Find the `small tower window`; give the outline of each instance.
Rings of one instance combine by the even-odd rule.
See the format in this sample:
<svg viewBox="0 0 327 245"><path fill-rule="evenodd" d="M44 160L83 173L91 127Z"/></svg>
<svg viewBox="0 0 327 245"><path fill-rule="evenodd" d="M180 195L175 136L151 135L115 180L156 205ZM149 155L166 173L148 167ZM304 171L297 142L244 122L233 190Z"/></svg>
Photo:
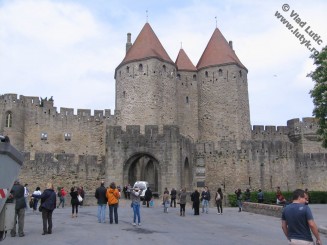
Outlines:
<svg viewBox="0 0 327 245"><path fill-rule="evenodd" d="M48 136L48 134L43 132L41 134L41 140L47 140Z"/></svg>
<svg viewBox="0 0 327 245"><path fill-rule="evenodd" d="M12 113L10 112L8 112L6 116L6 127L7 127L11 128L12 126Z"/></svg>
<svg viewBox="0 0 327 245"><path fill-rule="evenodd" d="M193 75L193 80L196 81L196 77L197 79L196 75Z"/></svg>
<svg viewBox="0 0 327 245"><path fill-rule="evenodd" d="M142 72L143 70L143 65L141 64L139 64L139 71Z"/></svg>
<svg viewBox="0 0 327 245"><path fill-rule="evenodd" d="M189 102L189 98L190 97L186 96L186 101L187 105Z"/></svg>
<svg viewBox="0 0 327 245"><path fill-rule="evenodd" d="M208 77L208 71L205 72L205 77Z"/></svg>
<svg viewBox="0 0 327 245"><path fill-rule="evenodd" d="M222 70L223 69L219 69L218 72L219 77L221 77L223 75Z"/></svg>
<svg viewBox="0 0 327 245"><path fill-rule="evenodd" d="M239 73L239 76L242 77L242 71L240 69Z"/></svg>
<svg viewBox="0 0 327 245"><path fill-rule="evenodd" d="M181 79L181 75L179 74L177 74L177 77L180 81Z"/></svg>
<svg viewBox="0 0 327 245"><path fill-rule="evenodd" d="M128 65L126 68L126 72L129 73L130 67Z"/></svg>
<svg viewBox="0 0 327 245"><path fill-rule="evenodd" d="M65 133L64 135L65 141L70 141L71 139L71 133Z"/></svg>
<svg viewBox="0 0 327 245"><path fill-rule="evenodd" d="M163 65L163 71L166 72L166 67L167 66Z"/></svg>
<svg viewBox="0 0 327 245"><path fill-rule="evenodd" d="M127 97L126 96L126 92L124 90L123 92L123 98Z"/></svg>

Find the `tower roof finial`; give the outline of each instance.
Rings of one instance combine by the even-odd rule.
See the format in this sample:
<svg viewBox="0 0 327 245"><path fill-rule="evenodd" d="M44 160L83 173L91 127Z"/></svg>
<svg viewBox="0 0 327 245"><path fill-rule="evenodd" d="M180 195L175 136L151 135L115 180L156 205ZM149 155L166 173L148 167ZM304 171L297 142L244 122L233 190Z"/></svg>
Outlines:
<svg viewBox="0 0 327 245"><path fill-rule="evenodd" d="M181 43L181 50L182 48L182 41Z"/></svg>
<svg viewBox="0 0 327 245"><path fill-rule="evenodd" d="M217 29L217 16L215 16L216 26Z"/></svg>
<svg viewBox="0 0 327 245"><path fill-rule="evenodd" d="M148 10L146 10L146 23L148 23Z"/></svg>

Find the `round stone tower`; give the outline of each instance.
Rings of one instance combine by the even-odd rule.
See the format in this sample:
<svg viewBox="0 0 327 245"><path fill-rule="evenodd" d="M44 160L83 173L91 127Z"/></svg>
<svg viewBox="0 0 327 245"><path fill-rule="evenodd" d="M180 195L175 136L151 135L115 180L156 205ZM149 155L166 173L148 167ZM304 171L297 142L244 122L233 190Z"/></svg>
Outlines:
<svg viewBox="0 0 327 245"><path fill-rule="evenodd" d="M251 137L250 117L247 78L247 70L237 57L232 47L232 42L228 43L221 33L218 28L216 28L203 53L197 65L198 73L199 109L199 129L201 141L213 141L236 140L239 144L241 140L249 140Z"/></svg>
<svg viewBox="0 0 327 245"><path fill-rule="evenodd" d="M116 110L120 111L120 115L118 123L122 126L131 125L177 125L176 94L176 66L170 58L152 29L150 25L146 23L132 46L129 45L125 58L117 68L115 72L116 86ZM130 42L130 34L128 34L127 41L128 45Z"/></svg>

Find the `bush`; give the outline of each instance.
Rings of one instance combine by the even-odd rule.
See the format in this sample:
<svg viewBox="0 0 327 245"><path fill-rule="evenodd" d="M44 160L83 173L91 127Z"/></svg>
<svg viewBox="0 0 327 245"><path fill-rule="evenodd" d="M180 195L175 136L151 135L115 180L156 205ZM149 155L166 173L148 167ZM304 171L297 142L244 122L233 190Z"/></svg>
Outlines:
<svg viewBox="0 0 327 245"><path fill-rule="evenodd" d="M310 191L309 194L309 203L312 204L326 204L327 202L327 192L319 191ZM264 203L267 204L276 204L276 192L264 192ZM236 207L237 205L236 198L236 194L234 193L230 193L232 194L228 194L229 205L232 207ZM292 199L293 191L291 192L282 192L283 195L287 201L288 202L292 202ZM257 202L257 191L253 192L251 192L251 202ZM243 193L243 202L244 200L244 191Z"/></svg>

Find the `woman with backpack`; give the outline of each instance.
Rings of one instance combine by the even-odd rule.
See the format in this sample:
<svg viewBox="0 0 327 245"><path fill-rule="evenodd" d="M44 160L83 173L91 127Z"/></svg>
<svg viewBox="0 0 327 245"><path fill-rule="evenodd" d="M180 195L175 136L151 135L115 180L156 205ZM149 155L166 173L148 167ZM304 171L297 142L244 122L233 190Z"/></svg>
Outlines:
<svg viewBox="0 0 327 245"><path fill-rule="evenodd" d="M221 188L218 188L217 192L216 193L215 199L217 207L217 212L218 210L217 214L219 215L221 214L222 216L223 212L222 203L223 198L223 194Z"/></svg>

